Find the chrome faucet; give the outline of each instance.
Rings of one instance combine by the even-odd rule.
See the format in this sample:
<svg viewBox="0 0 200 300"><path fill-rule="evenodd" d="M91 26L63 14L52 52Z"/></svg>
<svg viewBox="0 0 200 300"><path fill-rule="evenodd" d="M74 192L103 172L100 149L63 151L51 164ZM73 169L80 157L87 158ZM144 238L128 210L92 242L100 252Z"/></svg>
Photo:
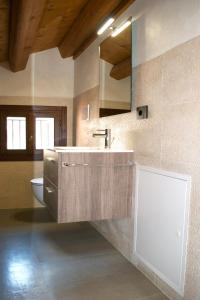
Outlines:
<svg viewBox="0 0 200 300"><path fill-rule="evenodd" d="M100 129L95 131L100 132L102 133L93 133L93 137L104 137L105 139L105 148L110 148L111 146L111 129Z"/></svg>

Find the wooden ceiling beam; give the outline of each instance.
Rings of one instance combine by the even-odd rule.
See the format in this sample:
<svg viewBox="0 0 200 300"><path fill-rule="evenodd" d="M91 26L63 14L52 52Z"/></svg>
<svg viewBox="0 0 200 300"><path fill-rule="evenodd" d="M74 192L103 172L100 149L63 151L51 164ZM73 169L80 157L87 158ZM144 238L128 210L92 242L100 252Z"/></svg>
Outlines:
<svg viewBox="0 0 200 300"><path fill-rule="evenodd" d="M33 45L37 32L38 27L44 12L45 7L47 0L11 0L11 23L9 43L9 62L11 70L15 72L25 69L30 54L32 50Z"/></svg>
<svg viewBox="0 0 200 300"><path fill-rule="evenodd" d="M4 0L0 0L0 62L4 62L8 60L8 42L9 24L9 17L10 7L9 2Z"/></svg>
<svg viewBox="0 0 200 300"><path fill-rule="evenodd" d="M63 58L72 56L76 57L82 53L97 37L96 32L99 27L103 24L108 17L112 16L116 16L123 12L127 7L136 0L93 0L89 0L75 21L59 46L60 53Z"/></svg>
<svg viewBox="0 0 200 300"><path fill-rule="evenodd" d="M110 72L110 76L115 79L118 80L124 79L125 78L131 75L132 71L131 68L132 70L131 62L131 58L128 58L117 64L113 66L113 67Z"/></svg>
<svg viewBox="0 0 200 300"><path fill-rule="evenodd" d="M82 43L78 49L74 51L73 56L74 60L75 59L79 56L80 56L83 51L88 48L91 43L95 41L95 40L98 36L97 33L97 29L101 27L106 20L107 19L107 15L102 22L90 36ZM116 19L121 14L134 2L136 1L134 0L124 0L112 11L111 16Z"/></svg>

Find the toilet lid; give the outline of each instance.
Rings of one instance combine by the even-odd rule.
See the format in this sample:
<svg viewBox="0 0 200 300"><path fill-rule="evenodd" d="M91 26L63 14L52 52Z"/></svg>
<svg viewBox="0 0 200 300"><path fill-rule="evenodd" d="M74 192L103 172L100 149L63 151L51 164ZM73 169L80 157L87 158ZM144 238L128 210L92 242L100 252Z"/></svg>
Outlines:
<svg viewBox="0 0 200 300"><path fill-rule="evenodd" d="M31 183L37 185L43 185L43 178L35 178L31 180Z"/></svg>

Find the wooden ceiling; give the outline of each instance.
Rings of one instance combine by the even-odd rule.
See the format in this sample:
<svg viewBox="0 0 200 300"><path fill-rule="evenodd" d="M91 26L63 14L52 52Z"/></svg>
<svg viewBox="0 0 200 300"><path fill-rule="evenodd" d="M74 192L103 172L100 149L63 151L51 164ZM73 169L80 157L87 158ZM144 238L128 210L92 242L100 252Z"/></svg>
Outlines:
<svg viewBox="0 0 200 300"><path fill-rule="evenodd" d="M9 31L8 27L9 21L9 4L7 0L0 0L0 62L2 62L8 60L8 47Z"/></svg>
<svg viewBox="0 0 200 300"><path fill-rule="evenodd" d="M25 68L30 54L36 52L56 47L58 47L63 58L72 56L77 57L97 38L96 32L100 26L104 23L107 18L111 16L117 17L132 4L136 0L9 0L0 0L0 62L9 61L11 70L15 72Z"/></svg>
<svg viewBox="0 0 200 300"><path fill-rule="evenodd" d="M125 78L129 76L130 76L132 67L131 63L132 41L131 34L132 36L132 29L130 25L128 28L115 37L109 37L102 42L100 46L100 58L108 62L113 65L113 68L111 69L110 76L118 80Z"/></svg>

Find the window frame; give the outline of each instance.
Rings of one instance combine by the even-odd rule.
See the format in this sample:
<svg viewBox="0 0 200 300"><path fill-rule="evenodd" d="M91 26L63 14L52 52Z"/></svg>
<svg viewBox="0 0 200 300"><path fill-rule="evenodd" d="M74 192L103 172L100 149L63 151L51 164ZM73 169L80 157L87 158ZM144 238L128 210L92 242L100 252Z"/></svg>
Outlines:
<svg viewBox="0 0 200 300"><path fill-rule="evenodd" d="M41 106L37 105L33 106L29 105L0 105L0 161L39 161L43 160L43 150L35 149L36 134L35 121L35 117L54 117L54 146L67 146L67 107L61 106ZM26 150L17 150L7 149L7 117L18 117L26 117Z"/></svg>

